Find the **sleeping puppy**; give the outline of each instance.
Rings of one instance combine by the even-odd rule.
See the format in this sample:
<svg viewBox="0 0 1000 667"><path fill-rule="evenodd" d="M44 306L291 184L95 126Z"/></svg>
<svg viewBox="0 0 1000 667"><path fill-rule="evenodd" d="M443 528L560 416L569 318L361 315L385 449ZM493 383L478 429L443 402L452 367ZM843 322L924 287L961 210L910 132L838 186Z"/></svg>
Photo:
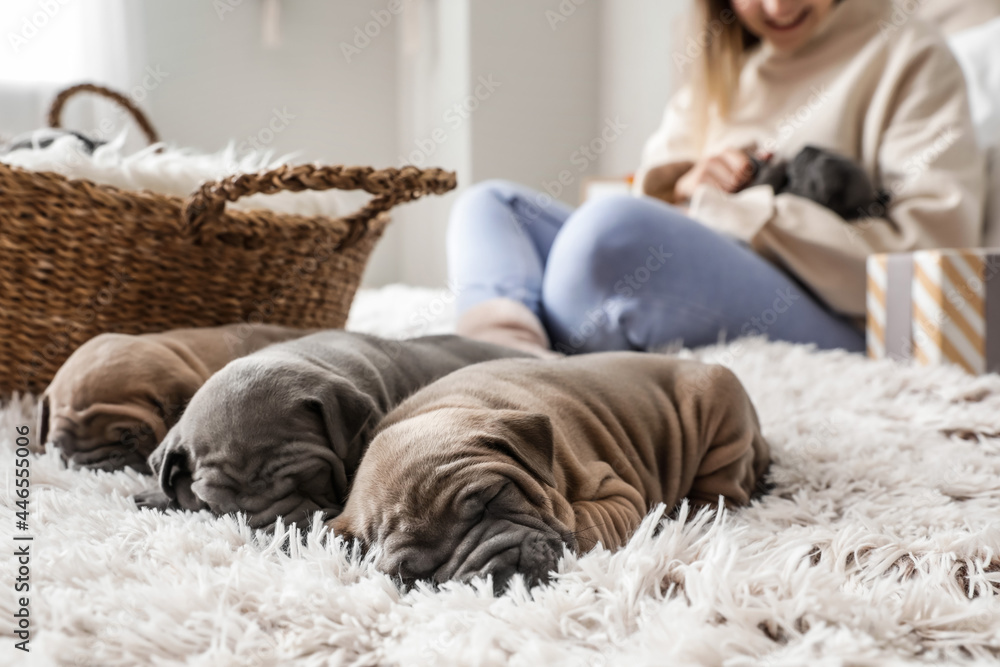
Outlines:
<svg viewBox="0 0 1000 667"><path fill-rule="evenodd" d="M518 572L531 584L546 581L565 547L584 553L599 542L611 549L624 545L649 509L660 502L673 507L685 496L697 503L715 505L721 495L731 507L748 503L769 462L769 446L761 434L755 410L737 377L725 368L648 353L616 352L530 362L506 359L459 370L419 392L385 418L357 472L343 513L328 524L336 534L383 549L377 567L408 582L415 580L448 581L491 575L497 592Z"/></svg>
<svg viewBox="0 0 1000 667"><path fill-rule="evenodd" d="M420 388L464 366L488 360L528 355L502 347L455 336L431 336L396 342L346 331L328 331L276 346L232 363L214 376L195 394L183 416L148 461L159 478L162 492L136 497L140 506L194 510L208 509L217 514L244 512L253 527L269 527L280 515L287 523L307 521L319 509L332 517L343 507L349 482L377 425L392 408Z"/></svg>
<svg viewBox="0 0 1000 667"><path fill-rule="evenodd" d="M176 330L146 335L101 334L83 344L63 364L41 397L38 431L41 444L51 442L71 466L115 471L128 466L148 473L146 459L178 419L186 403L209 377L231 360L251 353L270 344L304 336L310 331L277 326L234 324L220 327Z"/></svg>
<svg viewBox="0 0 1000 667"><path fill-rule="evenodd" d="M765 162L756 158L752 160L757 174L748 187L765 184L771 185L776 194L788 193L807 198L826 207L847 221L868 217L879 217L883 215L890 198L889 193L883 190L876 190L865 171L852 160L828 150L812 146L806 146L790 161Z"/></svg>

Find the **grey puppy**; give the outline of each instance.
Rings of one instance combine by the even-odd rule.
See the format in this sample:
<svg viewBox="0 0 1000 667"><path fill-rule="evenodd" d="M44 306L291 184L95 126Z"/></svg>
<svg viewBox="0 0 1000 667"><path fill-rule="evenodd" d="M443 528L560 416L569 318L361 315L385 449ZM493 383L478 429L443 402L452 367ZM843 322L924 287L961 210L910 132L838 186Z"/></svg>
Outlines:
<svg viewBox="0 0 1000 667"><path fill-rule="evenodd" d="M889 193L884 190L877 190L863 168L848 158L828 150L814 146L806 146L790 161L765 162L759 159L752 159L757 174L749 186L770 184L776 194L789 193L815 201L836 213L847 222L862 218L883 216L890 199Z"/></svg>
<svg viewBox="0 0 1000 667"><path fill-rule="evenodd" d="M182 417L148 459L163 492L136 496L139 506L195 510L208 509L217 514L245 512L252 527L270 526L280 515L287 523L307 521L318 510L335 517L345 504L348 486L375 429L385 414L418 389L462 367L488 360L529 356L522 352L457 336L433 336L397 341L343 331L328 331L271 347L230 363L206 382L193 397Z"/></svg>

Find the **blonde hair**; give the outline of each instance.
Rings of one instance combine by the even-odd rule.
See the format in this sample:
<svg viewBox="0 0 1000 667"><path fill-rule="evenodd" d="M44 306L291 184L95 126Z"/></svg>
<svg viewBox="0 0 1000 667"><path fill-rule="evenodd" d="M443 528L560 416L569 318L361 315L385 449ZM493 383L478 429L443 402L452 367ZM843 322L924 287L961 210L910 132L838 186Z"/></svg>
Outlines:
<svg viewBox="0 0 1000 667"><path fill-rule="evenodd" d="M695 14L695 39L701 38L707 41L697 67L693 68L691 86L693 97L693 116L700 127L695 128L701 145L706 141L709 118L714 114L722 120L729 118L738 88L739 77L748 51L760 42L759 38L744 27L733 10L731 0L699 0Z"/></svg>

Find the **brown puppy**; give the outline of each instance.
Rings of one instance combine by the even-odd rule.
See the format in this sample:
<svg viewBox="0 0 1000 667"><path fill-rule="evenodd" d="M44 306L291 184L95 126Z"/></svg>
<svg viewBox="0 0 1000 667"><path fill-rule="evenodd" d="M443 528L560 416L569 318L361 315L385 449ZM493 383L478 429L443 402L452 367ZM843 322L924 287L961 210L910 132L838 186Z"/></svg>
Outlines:
<svg viewBox="0 0 1000 667"><path fill-rule="evenodd" d="M672 507L684 497L714 505L722 495L728 505L746 505L769 462L769 450L750 399L735 375L725 368L648 353L617 352L541 361L504 360L484 363L454 372L417 393L385 418L357 472L343 513L329 523L335 533L383 549L378 567L405 580L428 579L438 582L491 575L498 591L514 573L521 573L532 583L544 581L557 564L564 546L584 552L599 542L612 549L623 545L651 507L660 502Z"/></svg>
<svg viewBox="0 0 1000 667"><path fill-rule="evenodd" d="M60 450L64 459L75 467L115 470L129 466L148 473L146 459L181 415L187 402L209 377L231 361L274 343L301 337L312 331L267 325L234 324L225 326L199 329L182 329L147 335L104 334L96 336L77 349L61 367L42 396L39 414L39 443L50 442Z"/></svg>

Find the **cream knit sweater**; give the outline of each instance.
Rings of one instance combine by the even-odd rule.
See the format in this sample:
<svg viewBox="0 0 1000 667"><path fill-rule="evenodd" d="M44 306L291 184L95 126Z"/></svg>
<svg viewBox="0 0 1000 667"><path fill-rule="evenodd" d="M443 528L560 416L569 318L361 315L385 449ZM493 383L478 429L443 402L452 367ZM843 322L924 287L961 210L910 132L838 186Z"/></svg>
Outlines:
<svg viewBox="0 0 1000 667"><path fill-rule="evenodd" d="M709 186L698 187L690 203L690 215L709 227L744 240L763 256L805 281L832 309L854 317L865 313L865 259L869 254L935 248L979 246L982 232L985 182L983 157L976 145L962 73L939 31L913 16L894 14L890 0L842 0L811 40L794 54L781 54L764 44L750 53L742 72L733 113L725 122L710 117L704 150L692 135L691 92L683 88L669 103L661 129L648 141L636 180L637 191L673 202L673 185L700 155L713 155L727 148L759 148L773 151L777 158L791 158L806 144L822 146L857 160L878 185L893 193L888 210L849 224L825 207L795 195L775 195L770 186L756 186L731 195Z"/></svg>

